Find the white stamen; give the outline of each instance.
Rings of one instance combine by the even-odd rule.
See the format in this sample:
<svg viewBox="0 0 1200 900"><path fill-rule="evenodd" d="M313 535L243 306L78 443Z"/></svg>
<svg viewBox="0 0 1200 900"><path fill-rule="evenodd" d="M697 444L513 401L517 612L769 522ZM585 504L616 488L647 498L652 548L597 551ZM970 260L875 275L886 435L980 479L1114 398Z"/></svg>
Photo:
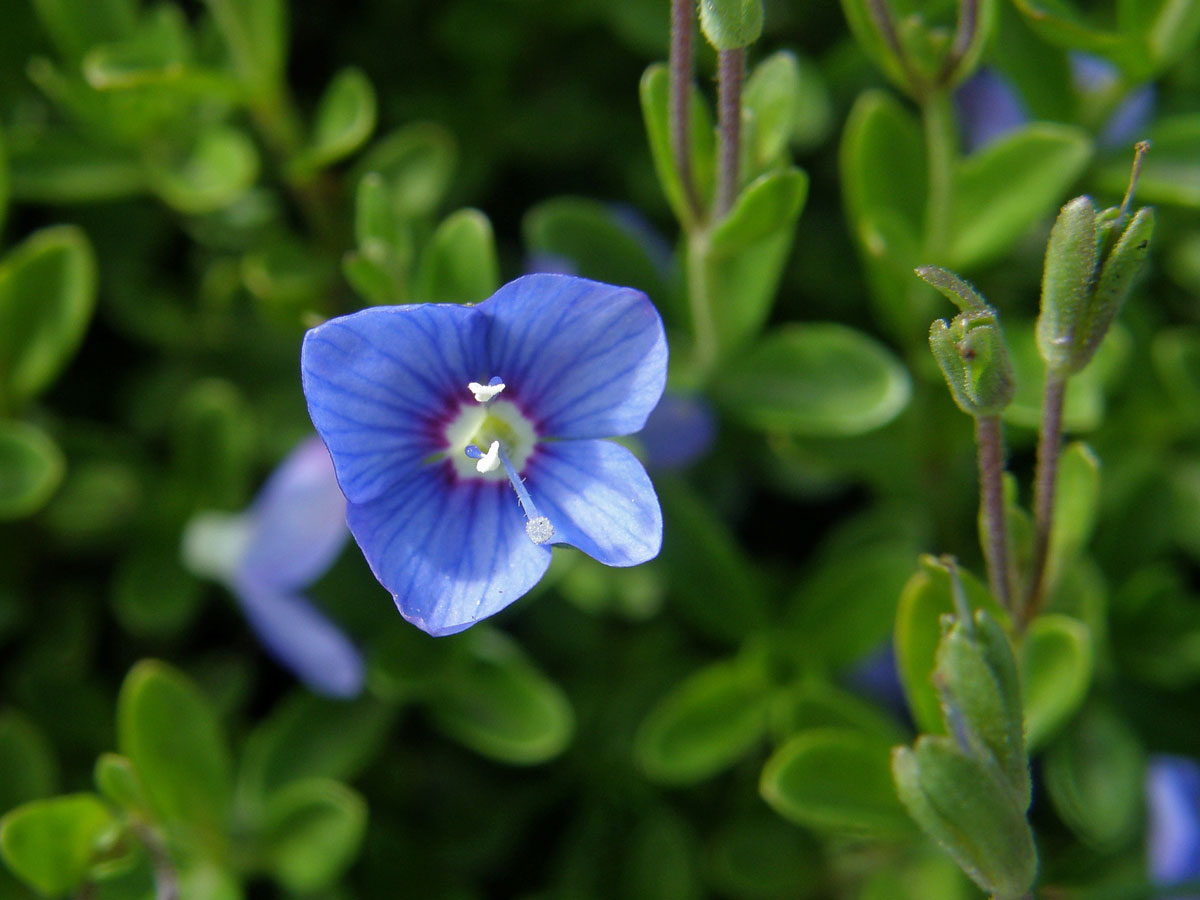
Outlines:
<svg viewBox="0 0 1200 900"><path fill-rule="evenodd" d="M476 464L476 468L479 473L487 473L492 471L499 467L500 463L499 453L500 445L498 441L493 441L486 453L479 458Z"/></svg>
<svg viewBox="0 0 1200 900"><path fill-rule="evenodd" d="M484 385L477 382L472 382L468 384L468 388L473 394L475 400L482 403L490 401L504 389L506 385L502 382L498 382L494 384Z"/></svg>

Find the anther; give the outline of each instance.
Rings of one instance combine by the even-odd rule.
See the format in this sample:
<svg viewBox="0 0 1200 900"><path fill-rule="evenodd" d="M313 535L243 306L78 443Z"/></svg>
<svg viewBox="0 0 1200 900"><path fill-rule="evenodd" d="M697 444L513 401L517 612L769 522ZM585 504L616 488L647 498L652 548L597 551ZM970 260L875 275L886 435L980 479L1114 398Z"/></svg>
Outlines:
<svg viewBox="0 0 1200 900"><path fill-rule="evenodd" d="M498 376L492 377L487 385L483 385L477 382L470 382L467 387L473 394L475 400L479 402L484 403L491 401L494 397L504 390L506 386Z"/></svg>
<svg viewBox="0 0 1200 900"><path fill-rule="evenodd" d="M468 445L464 450L465 456L477 460L476 468L479 473L485 474L496 469L500 463L500 446L498 441L493 441L486 453L475 445Z"/></svg>

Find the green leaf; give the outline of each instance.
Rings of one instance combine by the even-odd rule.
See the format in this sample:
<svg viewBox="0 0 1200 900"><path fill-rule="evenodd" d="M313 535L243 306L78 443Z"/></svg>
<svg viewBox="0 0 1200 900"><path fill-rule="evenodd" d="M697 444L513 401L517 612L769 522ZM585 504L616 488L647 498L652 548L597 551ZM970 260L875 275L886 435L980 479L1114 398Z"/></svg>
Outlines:
<svg viewBox="0 0 1200 900"><path fill-rule="evenodd" d="M268 865L277 881L288 890L298 894L322 890L332 885L357 856L366 830L367 806L360 794L338 782L320 777L292 782L271 796L267 803L265 834Z"/></svg>
<svg viewBox="0 0 1200 900"><path fill-rule="evenodd" d="M787 146L793 142L805 147L819 143L828 133L832 120L831 101L820 71L812 62L800 59L790 51L778 51L757 64L747 80L743 94L743 108L753 123L749 152L748 168L751 173L759 173L787 163Z"/></svg>
<svg viewBox="0 0 1200 900"><path fill-rule="evenodd" d="M58 776L53 747L39 729L27 718L11 707L0 713L0 810L8 810L20 804L47 796L57 788Z"/></svg>
<svg viewBox="0 0 1200 900"><path fill-rule="evenodd" d="M312 252L311 247L297 239L283 238L262 245L242 258L241 270L242 280L249 292L260 301L265 312L291 322L313 307L320 307L324 301L324 295L333 281L335 273L327 257Z"/></svg>
<svg viewBox="0 0 1200 900"><path fill-rule="evenodd" d="M79 889L87 877L94 858L114 837L115 820L103 802L93 794L82 793L31 802L11 811L0 820L0 853L8 866L17 876L45 895L60 896Z"/></svg>
<svg viewBox="0 0 1200 900"><path fill-rule="evenodd" d="M1059 731L1083 703L1091 684L1093 669L1093 648L1091 634L1086 625L1077 619L1057 614L1044 614L1035 619L1029 626L1019 653L1019 663L1025 712L1026 741L1030 752L1037 750Z"/></svg>
<svg viewBox="0 0 1200 900"><path fill-rule="evenodd" d="M164 4L147 11L134 33L124 40L96 45L87 52L82 63L82 73L85 81L96 90L120 90L169 83L185 77L192 58L186 19L178 7Z"/></svg>
<svg viewBox="0 0 1200 900"><path fill-rule="evenodd" d="M0 521L25 518L42 508L61 484L65 470L65 461L59 448L44 432L32 425L24 422L0 419Z"/></svg>
<svg viewBox="0 0 1200 900"><path fill-rule="evenodd" d="M124 681L118 699L117 719L118 749L130 759L140 777L153 808L164 819L189 825L212 840L223 834L231 794L229 754L221 725L209 700L182 674L159 661L144 661L136 664Z"/></svg>
<svg viewBox="0 0 1200 900"><path fill-rule="evenodd" d="M845 728L819 728L803 732L790 740L772 754L763 769L759 789L764 799L778 813L793 822L821 832L890 838L908 835L913 832L912 824L900 803L893 787L889 760L892 745L878 738Z"/></svg>
<svg viewBox="0 0 1200 900"><path fill-rule="evenodd" d="M1069 568L1087 545L1099 515L1100 491L1100 462L1088 445L1082 442L1072 442L1060 454L1055 485L1054 513L1047 565L1047 594L1053 594L1053 587Z"/></svg>
<svg viewBox="0 0 1200 900"><path fill-rule="evenodd" d="M136 0L96 0L86 3L79 3L74 0L34 0L33 6L43 26L62 55L77 60L94 45L124 38L130 35L136 26L138 7Z"/></svg>
<svg viewBox="0 0 1200 900"><path fill-rule="evenodd" d="M738 197L729 213L712 231L710 249L714 255L735 255L751 245L790 228L799 216L808 190L808 176L800 169L791 168L765 174L746 186Z"/></svg>
<svg viewBox="0 0 1200 900"><path fill-rule="evenodd" d="M1043 758L1042 772L1049 795L1058 813L1077 835L1100 853L1113 852L1133 841L1141 826L1146 768L1146 753L1132 727L1106 705L1090 704L1047 750Z"/></svg>
<svg viewBox="0 0 1200 900"><path fill-rule="evenodd" d="M911 575L915 553L912 541L903 539L890 539L854 547L848 552L825 554L814 571L801 583L792 601L797 629L810 641L814 652L834 670L849 665L876 649L890 633L901 591Z"/></svg>
<svg viewBox="0 0 1200 900"><path fill-rule="evenodd" d="M223 867L209 859L199 858L190 858L181 862L179 866L179 900L243 900L244 894L239 880Z"/></svg>
<svg viewBox="0 0 1200 900"><path fill-rule="evenodd" d="M348 702L328 700L298 691L280 705L249 734L239 774L239 797L253 804L293 782L307 778L351 779L358 775L379 752L395 714L394 709L368 697Z"/></svg>
<svg viewBox="0 0 1200 900"><path fill-rule="evenodd" d="M640 81L639 94L644 123L658 180L670 206L681 223L692 223L695 217L686 199L683 184L671 148L669 117L669 72L666 65L656 64L647 68ZM690 132L689 139L692 180L701 206L705 206L713 191L715 180L715 140L711 113L698 89L693 87L690 94L689 113Z"/></svg>
<svg viewBox="0 0 1200 900"><path fill-rule="evenodd" d="M853 234L865 262L872 293L887 324L907 335L926 330L932 314L932 292L927 292L930 300L925 307L913 304L913 267L932 261L920 257L924 240L927 181L925 143L919 122L895 98L878 90L861 93L850 112L839 148L839 164L843 198ZM843 0L845 8L862 0Z"/></svg>
<svg viewBox="0 0 1200 900"><path fill-rule="evenodd" d="M787 324L762 339L750 351L729 365L717 385L718 397L732 416L755 428L781 430L808 436L851 436L877 429L896 417L908 403L911 391L909 374L889 350L867 335L838 323Z"/></svg>
<svg viewBox="0 0 1200 900"><path fill-rule="evenodd" d="M1051 123L1034 123L1009 133L963 161L955 175L954 210L946 259L951 268L968 270L990 261L1007 251L1022 234L1058 205L1069 188L1082 174L1091 156L1092 144L1086 133L1077 128Z"/></svg>
<svg viewBox="0 0 1200 900"><path fill-rule="evenodd" d="M49 132L34 136L28 135L20 142L10 142L8 163L12 195L15 199L33 203L68 204L110 201L140 194L149 189L143 166L126 151L95 145L71 134L59 132Z"/></svg>
<svg viewBox="0 0 1200 900"><path fill-rule="evenodd" d="M672 574L670 599L675 612L684 620L711 638L735 646L747 637L766 626L768 601L761 575L720 516L687 485L679 480L662 478L656 485L664 516L664 533L661 557Z"/></svg>
<svg viewBox="0 0 1200 900"><path fill-rule="evenodd" d="M876 219L891 215L899 215L914 234L924 234L923 220L926 202L927 180L924 140L919 122L896 100L882 91L867 91L860 95L849 115L839 151L843 196L852 221L857 222L865 218ZM886 159L887 165L879 164Z"/></svg>
<svg viewBox="0 0 1200 900"><path fill-rule="evenodd" d="M934 897L940 900L977 900L979 895L976 888L969 882L956 863L948 855L933 851L883 867L869 876L856 900L929 900Z"/></svg>
<svg viewBox="0 0 1200 900"><path fill-rule="evenodd" d="M463 209L453 213L441 222L424 249L417 274L415 293L418 301L441 303L479 303L499 288L499 268L492 226L486 215L475 209Z"/></svg>
<svg viewBox="0 0 1200 900"><path fill-rule="evenodd" d="M839 688L819 677L807 677L798 681L787 690L776 692L772 699L771 719L773 732L781 740L789 738L799 732L828 727L853 730L892 745L908 739L911 735L895 720L876 705L849 691Z"/></svg>
<svg viewBox="0 0 1200 900"><path fill-rule="evenodd" d="M377 172L386 186L392 206L398 216L404 220L422 217L431 214L442 201L449 186L455 165L456 148L453 136L441 126L431 123L416 123L394 131L373 145L356 168L360 177L370 172Z"/></svg>
<svg viewBox="0 0 1200 900"><path fill-rule="evenodd" d="M762 33L763 23L763 0L700 0L700 24L705 37L718 51L727 51L745 47L757 40Z"/></svg>
<svg viewBox="0 0 1200 900"><path fill-rule="evenodd" d="M527 212L522 223L522 232L528 251L567 259L580 276L615 284L634 287L654 298L663 298L667 291L662 261L651 256L650 241L620 221L611 206L591 199L572 197L557 197L539 204Z"/></svg>
<svg viewBox="0 0 1200 900"><path fill-rule="evenodd" d="M1027 808L1031 794L1029 763L1024 744L1022 711L1016 666L1008 639L996 622L981 609L968 623L957 617L939 644L933 681L942 699L943 715L947 728L960 741L965 741L974 755L994 760L1013 795L1023 810Z"/></svg>
<svg viewBox="0 0 1200 900"><path fill-rule="evenodd" d="M913 717L922 732L939 733L944 731L938 697L931 679L942 634L940 623L942 616L955 611L949 572L944 563L930 556L923 556L920 562L920 567L904 588L898 604L895 631L895 647L898 671ZM958 567L957 572L966 593L968 604L972 610L983 608L1000 621L1007 621L1007 615L1000 610L984 585L967 571Z"/></svg>
<svg viewBox="0 0 1200 900"><path fill-rule="evenodd" d="M222 209L230 205L255 183L259 169L259 159L254 144L244 132L229 126L218 126L203 132L182 157L151 162L147 171L152 189L173 209L186 215L198 215Z"/></svg>
<svg viewBox="0 0 1200 900"><path fill-rule="evenodd" d="M1014 4L1024 17L1029 25L1043 40L1070 50L1083 51L1105 57L1115 62L1128 64L1132 54L1136 52L1136 42L1132 35L1127 36L1118 31L1107 31L1095 27L1067 0L1014 0Z"/></svg>
<svg viewBox="0 0 1200 900"><path fill-rule="evenodd" d="M800 900L818 893L823 864L819 847L804 831L792 827L775 816L758 812L722 822L709 848L709 871L715 887L721 895L749 900Z"/></svg>
<svg viewBox="0 0 1200 900"><path fill-rule="evenodd" d="M688 243L686 264L693 273L690 280L699 293L691 298L694 329L698 335L709 331L719 352L726 355L743 348L747 341L759 333L770 314L787 261L795 241L795 222L743 248L735 254L718 254L712 251L703 232L694 233Z"/></svg>
<svg viewBox="0 0 1200 900"><path fill-rule="evenodd" d="M634 744L634 754L639 766L651 780L666 784L682 785L702 781L731 766L757 746L766 734L767 722L768 685L763 672L755 666L734 660L712 664L693 673L669 692L650 712L639 727Z"/></svg>
<svg viewBox="0 0 1200 900"><path fill-rule="evenodd" d="M122 627L132 635L152 637L176 635L193 620L198 610L202 596L202 588L199 582L182 567L177 540L168 542L144 538L118 562L112 583L111 596L113 613Z"/></svg>
<svg viewBox="0 0 1200 900"><path fill-rule="evenodd" d="M321 97L316 111L312 134L309 144L292 163L292 173L303 174L325 167L353 153L369 138L376 125L377 105L375 92L366 74L356 67L348 67L337 73Z"/></svg>
<svg viewBox="0 0 1200 900"><path fill-rule="evenodd" d="M680 815L660 807L644 817L624 835L627 848L620 886L625 890L617 895L642 900L693 900L702 894L699 869L701 851L689 822Z"/></svg>
<svg viewBox="0 0 1200 900"><path fill-rule="evenodd" d="M7 214L11 190L10 186L9 155L3 130L0 130L0 228L2 228Z"/></svg>
<svg viewBox="0 0 1200 900"><path fill-rule="evenodd" d="M884 38L875 24L867 0L841 0L842 9L857 44L877 67L898 87L907 92L911 92L914 88L901 60L892 47Z"/></svg>
<svg viewBox="0 0 1200 900"><path fill-rule="evenodd" d="M59 226L40 230L13 249L0 262L0 407L21 405L36 396L52 382L81 344L95 306L96 284L96 264L89 241L81 230L72 226Z"/></svg>
<svg viewBox="0 0 1200 900"><path fill-rule="evenodd" d="M287 41L287 4L282 0L205 0L214 21L229 50L234 69L249 91L263 103L276 103L278 93L285 77Z"/></svg>
<svg viewBox="0 0 1200 900"><path fill-rule="evenodd" d="M123 811L143 815L149 812L150 806L140 779L129 758L112 753L103 753L98 758L92 775L100 793L110 802Z"/></svg>
<svg viewBox="0 0 1200 900"><path fill-rule="evenodd" d="M459 640L458 655L431 686L427 702L432 721L447 735L482 754L501 761L521 765L538 764L553 758L564 750L574 733L574 712L564 692L529 662L516 643L498 631L477 627Z"/></svg>
<svg viewBox="0 0 1200 900"><path fill-rule="evenodd" d="M197 508L238 508L247 500L257 441L257 429L253 411L234 383L223 379L208 378L196 381L180 400L173 419L172 440L173 467L180 484L192 497Z"/></svg>

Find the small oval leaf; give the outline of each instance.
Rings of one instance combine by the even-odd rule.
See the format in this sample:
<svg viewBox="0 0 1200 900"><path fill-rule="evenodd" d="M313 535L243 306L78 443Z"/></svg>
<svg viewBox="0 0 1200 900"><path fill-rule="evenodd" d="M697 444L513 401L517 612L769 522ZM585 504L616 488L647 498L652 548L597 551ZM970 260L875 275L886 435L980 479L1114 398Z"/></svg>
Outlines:
<svg viewBox="0 0 1200 900"><path fill-rule="evenodd" d="M808 436L851 436L877 429L893 419L906 406L912 390L907 370L887 348L862 332L833 322L784 326L764 338L746 354L728 366L724 378L717 383L718 395L731 415L756 428L781 430Z"/></svg>
<svg viewBox="0 0 1200 900"><path fill-rule="evenodd" d="M65 471L65 463L61 452L55 443L39 429L27 423L11 420L0 420L0 521L21 518L36 512L48 501L61 482Z"/></svg>
<svg viewBox="0 0 1200 900"><path fill-rule="evenodd" d="M1083 622L1065 615L1047 614L1038 617L1030 625L1019 654L1027 745L1031 752L1037 749L1056 733L1077 710L1085 698L1091 683L1093 667L1093 651L1091 633Z"/></svg>
<svg viewBox="0 0 1200 900"><path fill-rule="evenodd" d="M703 780L726 768L744 756L761 741L766 732L768 693L762 673L735 660L710 665L693 673L666 695L642 722L635 739L634 754L641 768L652 780L669 784L688 784Z"/></svg>
<svg viewBox="0 0 1200 900"><path fill-rule="evenodd" d="M766 763L760 781L760 792L769 805L787 819L822 832L890 837L912 834L914 828L895 792L890 767L891 746L889 742L853 730L840 728L822 728L805 731L793 738L777 750Z"/></svg>

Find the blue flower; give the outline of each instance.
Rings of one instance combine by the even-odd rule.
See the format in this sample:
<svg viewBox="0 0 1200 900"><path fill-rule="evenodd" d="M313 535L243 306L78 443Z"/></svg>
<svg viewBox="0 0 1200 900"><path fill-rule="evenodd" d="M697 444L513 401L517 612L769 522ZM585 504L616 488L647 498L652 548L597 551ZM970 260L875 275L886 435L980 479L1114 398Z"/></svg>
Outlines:
<svg viewBox="0 0 1200 900"><path fill-rule="evenodd" d="M315 436L299 444L275 470L248 511L234 515L211 513L198 516L189 526L184 539L184 558L191 569L225 583L237 599L262 644L280 664L292 671L315 692L328 696L350 698L361 692L365 668L359 651L340 629L300 595L300 591L320 577L336 559L349 537L345 522L346 502L339 489L329 455L321 441Z"/></svg>
<svg viewBox="0 0 1200 900"><path fill-rule="evenodd" d="M1020 97L1007 79L993 69L983 67L959 87L954 96L964 148L969 153L976 151L1026 123L1028 116Z"/></svg>
<svg viewBox="0 0 1200 900"><path fill-rule="evenodd" d="M1149 84L1130 90L1122 83L1119 69L1107 60L1084 53L1072 52L1068 57L1075 88L1086 98L1104 98L1116 91L1122 92L1120 102L1100 129L1097 139L1101 148L1127 150L1137 140L1145 137L1144 133L1151 121L1156 101L1154 85Z"/></svg>
<svg viewBox="0 0 1200 900"><path fill-rule="evenodd" d="M644 427L636 436L642 447L647 464L653 470L666 470L681 469L696 461L707 453L715 437L716 427L715 414L701 395L667 391L651 413Z"/></svg>
<svg viewBox="0 0 1200 900"><path fill-rule="evenodd" d="M1146 790L1149 822L1148 833L1148 861L1151 879L1157 884L1168 885L1200 879L1200 765L1194 760L1183 757L1160 755L1151 758L1146 777ZM1194 895L1180 900L1198 900Z"/></svg>
<svg viewBox="0 0 1200 900"><path fill-rule="evenodd" d="M347 521L375 576L393 594L402 616L432 635L453 634L506 607L534 586L549 566L551 543L570 544L609 566L632 566L655 557L661 545L662 515L646 470L626 448L602 438L638 432L663 393L668 352L661 319L644 293L569 276L543 274L520 277L477 306L426 304L371 308L327 322L306 334L300 363L310 415L330 451L347 504Z"/></svg>

